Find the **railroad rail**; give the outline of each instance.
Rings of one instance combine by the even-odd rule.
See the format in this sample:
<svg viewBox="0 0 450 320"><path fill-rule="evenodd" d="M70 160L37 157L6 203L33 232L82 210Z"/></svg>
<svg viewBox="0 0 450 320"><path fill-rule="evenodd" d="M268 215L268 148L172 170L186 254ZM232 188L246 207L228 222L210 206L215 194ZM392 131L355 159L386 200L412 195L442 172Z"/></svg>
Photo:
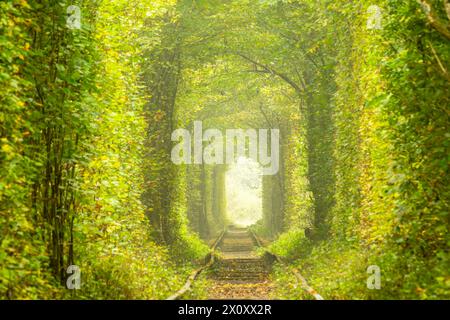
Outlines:
<svg viewBox="0 0 450 320"><path fill-rule="evenodd" d="M179 300L191 287L193 283L200 274L205 270L209 268L214 264L215 260L215 250L222 240L227 231L227 228L225 228L214 242L210 248L210 253L206 257L206 264L201 267L193 271L182 288L172 295L165 300Z"/></svg>
<svg viewBox="0 0 450 320"><path fill-rule="evenodd" d="M317 300L324 300L324 298L314 289L310 286L309 285L306 280L297 269L292 267L293 268L290 268L297 279L301 284L301 286L305 291L311 295ZM263 248L266 250L264 250L266 254L279 263L284 266L286 266L289 264L282 259L282 258L275 254L265 249L264 246L261 241L251 229L250 233L253 238L259 247Z"/></svg>
<svg viewBox="0 0 450 320"><path fill-rule="evenodd" d="M192 272L185 283L182 288L172 295L165 300L179 300L186 292L190 290L194 282L203 271L211 267L216 262L216 258L215 251L221 243L225 236L228 231L228 227L226 227L210 247L210 253L206 256L204 265L197 269ZM285 262L282 258L266 249L262 242L254 232L250 229L248 229L250 236L258 247L264 248L265 254L269 257L272 262L275 261L284 266L289 268L292 272L303 289L317 300L325 300L322 296L308 284L306 280L296 268L289 267L287 262Z"/></svg>

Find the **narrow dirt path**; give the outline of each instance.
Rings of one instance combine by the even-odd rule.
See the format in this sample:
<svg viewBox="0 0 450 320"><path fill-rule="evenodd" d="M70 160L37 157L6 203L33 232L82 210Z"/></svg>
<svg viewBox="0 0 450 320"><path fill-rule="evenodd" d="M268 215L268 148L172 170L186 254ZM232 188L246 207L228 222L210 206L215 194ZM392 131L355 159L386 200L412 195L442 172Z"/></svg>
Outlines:
<svg viewBox="0 0 450 320"><path fill-rule="evenodd" d="M268 268L263 259L257 256L254 250L256 245L248 230L243 228L230 228L224 236L220 248L222 258L216 264L210 275L213 284L209 294L209 299L271 299L273 287L269 278L269 273Z"/></svg>

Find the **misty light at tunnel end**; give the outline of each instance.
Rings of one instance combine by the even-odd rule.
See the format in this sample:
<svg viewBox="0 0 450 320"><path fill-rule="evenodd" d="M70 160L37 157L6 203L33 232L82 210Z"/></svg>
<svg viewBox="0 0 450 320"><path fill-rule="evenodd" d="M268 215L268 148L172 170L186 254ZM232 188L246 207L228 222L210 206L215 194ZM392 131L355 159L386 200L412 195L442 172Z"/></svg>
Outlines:
<svg viewBox="0 0 450 320"><path fill-rule="evenodd" d="M229 222L238 227L247 227L255 224L262 219L263 215L262 200L262 169L260 165L252 159L245 157L239 157L235 163L229 166L229 168L226 172L225 178L227 206L226 209L226 217Z"/></svg>

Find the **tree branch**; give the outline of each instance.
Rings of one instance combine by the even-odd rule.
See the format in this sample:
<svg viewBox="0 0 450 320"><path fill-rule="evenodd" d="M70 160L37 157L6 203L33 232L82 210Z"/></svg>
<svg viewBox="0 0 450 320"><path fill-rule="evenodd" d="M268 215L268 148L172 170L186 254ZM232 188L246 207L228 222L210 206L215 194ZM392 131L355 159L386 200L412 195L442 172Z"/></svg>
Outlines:
<svg viewBox="0 0 450 320"><path fill-rule="evenodd" d="M302 88L286 75L280 72L269 66L252 59L249 57L243 54L238 52L234 52L234 54L235 54L259 67L260 67L268 73L272 74L280 78L290 85L291 87L295 89L298 94L302 94L303 92Z"/></svg>
<svg viewBox="0 0 450 320"><path fill-rule="evenodd" d="M450 31L448 27L441 21L435 12L430 4L425 0L416 0L421 6L423 10L426 15L428 21L432 27L442 35L445 37L450 40ZM447 0L446 7L447 15L449 15L450 6Z"/></svg>
<svg viewBox="0 0 450 320"><path fill-rule="evenodd" d="M442 72L444 77L449 81L450 81L450 76L447 70L444 66L436 51L431 42L428 41L428 43L436 60L437 61L441 71Z"/></svg>
<svg viewBox="0 0 450 320"><path fill-rule="evenodd" d="M270 121L266 113L263 108L262 103L259 103L258 108L259 106L260 111L263 115L265 119L267 124L268 124L270 128L274 128L273 125L272 121Z"/></svg>

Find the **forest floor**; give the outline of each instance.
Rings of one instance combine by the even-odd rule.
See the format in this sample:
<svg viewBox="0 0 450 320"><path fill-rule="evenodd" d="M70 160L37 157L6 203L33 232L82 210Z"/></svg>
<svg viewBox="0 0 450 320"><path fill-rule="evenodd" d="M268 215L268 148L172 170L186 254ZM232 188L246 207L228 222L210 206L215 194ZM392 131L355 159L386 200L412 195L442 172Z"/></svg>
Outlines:
<svg viewBox="0 0 450 320"><path fill-rule="evenodd" d="M272 299L273 287L269 274L269 270L263 259L256 254L254 241L247 229L239 228L230 228L225 235L220 246L220 254L221 258L209 275L212 286L209 292L208 299L220 300L225 299L253 300L254 299L263 300Z"/></svg>

